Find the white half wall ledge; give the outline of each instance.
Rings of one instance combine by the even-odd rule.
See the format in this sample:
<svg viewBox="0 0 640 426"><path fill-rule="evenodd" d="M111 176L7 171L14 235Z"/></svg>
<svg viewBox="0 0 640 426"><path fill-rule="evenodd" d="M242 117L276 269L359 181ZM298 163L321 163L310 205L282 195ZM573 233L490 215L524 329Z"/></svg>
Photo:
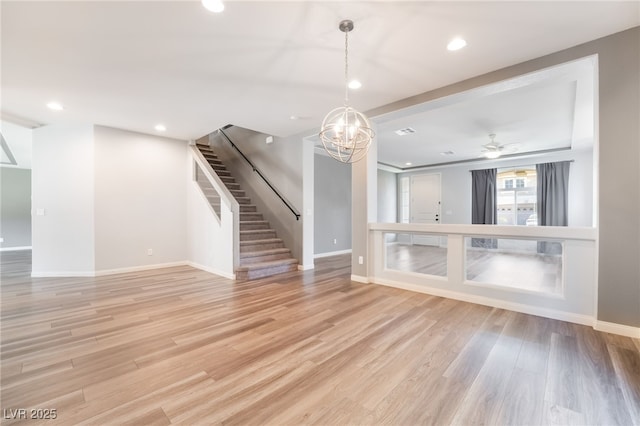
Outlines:
<svg viewBox="0 0 640 426"><path fill-rule="evenodd" d="M352 274L350 278L352 282L353 281L361 283L368 284L372 282L368 277L361 276Z"/></svg>
<svg viewBox="0 0 640 426"><path fill-rule="evenodd" d="M345 250L335 251L322 253L316 254L314 255L314 259L335 256L337 255L350 254L352 253L352 249L347 249Z"/></svg>
<svg viewBox="0 0 640 426"><path fill-rule="evenodd" d="M31 250L32 248L32 246L19 246L15 247L8 247L0 248L0 252L17 251Z"/></svg>
<svg viewBox="0 0 640 426"><path fill-rule="evenodd" d="M596 320L594 325L594 329L598 331L614 334L620 335L633 338L640 339L640 327L636 327L630 326L614 323Z"/></svg>

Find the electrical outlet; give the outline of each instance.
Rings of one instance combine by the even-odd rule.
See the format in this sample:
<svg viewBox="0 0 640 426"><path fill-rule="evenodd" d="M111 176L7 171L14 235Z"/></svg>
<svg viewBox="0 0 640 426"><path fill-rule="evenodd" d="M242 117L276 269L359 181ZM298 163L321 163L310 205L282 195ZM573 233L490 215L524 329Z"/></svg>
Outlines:
<svg viewBox="0 0 640 426"><path fill-rule="evenodd" d="M2 237L0 237L0 243L4 242L4 238Z"/></svg>
<svg viewBox="0 0 640 426"><path fill-rule="evenodd" d="M358 258L358 262L361 266L364 262L363 256L359 256Z"/></svg>
<svg viewBox="0 0 640 426"><path fill-rule="evenodd" d="M337 243L337 239L334 238L333 240L333 244L336 245Z"/></svg>
<svg viewBox="0 0 640 426"><path fill-rule="evenodd" d="M153 249L148 249L147 252L148 256L152 256L153 254Z"/></svg>

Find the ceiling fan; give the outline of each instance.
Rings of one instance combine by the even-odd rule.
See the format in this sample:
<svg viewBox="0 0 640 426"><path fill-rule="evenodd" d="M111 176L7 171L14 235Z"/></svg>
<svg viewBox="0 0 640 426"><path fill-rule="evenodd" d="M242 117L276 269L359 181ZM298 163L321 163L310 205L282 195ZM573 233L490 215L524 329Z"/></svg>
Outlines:
<svg viewBox="0 0 640 426"><path fill-rule="evenodd" d="M515 152L516 148L515 144L503 145L495 141L496 134L491 133L493 134L489 134L490 142L482 146L486 149L481 152L483 156L489 159L495 159L500 157L503 153L508 152Z"/></svg>

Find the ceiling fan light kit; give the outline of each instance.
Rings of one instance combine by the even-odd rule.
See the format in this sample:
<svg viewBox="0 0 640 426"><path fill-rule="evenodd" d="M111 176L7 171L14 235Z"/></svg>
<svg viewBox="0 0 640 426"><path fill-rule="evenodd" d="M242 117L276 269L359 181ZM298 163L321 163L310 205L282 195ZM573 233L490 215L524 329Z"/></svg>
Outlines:
<svg viewBox="0 0 640 426"><path fill-rule="evenodd" d="M489 159L497 159L502 155L502 151L503 147L499 143L495 142L496 135L492 133L488 135L491 140L491 142L483 146L487 149L483 152L483 156Z"/></svg>
<svg viewBox="0 0 640 426"><path fill-rule="evenodd" d="M351 163L359 161L366 156L375 134L367 117L350 106L348 100L349 85L348 74L348 34L354 27L352 20L344 20L339 23L339 30L345 33L345 95L344 106L333 109L324 117L319 135L325 150L331 157L343 163Z"/></svg>

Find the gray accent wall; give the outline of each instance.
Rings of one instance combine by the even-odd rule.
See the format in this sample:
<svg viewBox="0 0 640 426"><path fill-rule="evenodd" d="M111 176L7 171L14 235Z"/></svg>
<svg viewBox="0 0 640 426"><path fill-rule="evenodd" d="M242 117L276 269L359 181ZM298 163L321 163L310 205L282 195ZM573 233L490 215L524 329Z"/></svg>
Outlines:
<svg viewBox="0 0 640 426"><path fill-rule="evenodd" d="M640 114L640 26L548 55L415 96L366 112L371 117L504 80L597 54L598 70L598 140L596 144L599 154L597 160L598 179L596 220L598 227L598 301L597 319L600 321L640 327L640 226Z"/></svg>
<svg viewBox="0 0 640 426"><path fill-rule="evenodd" d="M320 254L347 250L351 249L352 236L351 231L352 226L351 221L352 196L351 179L351 165L341 163L325 155L314 154L314 254Z"/></svg>
<svg viewBox="0 0 640 426"><path fill-rule="evenodd" d="M27 247L31 246L31 170L8 167L2 167L0 170L1 193L0 210L0 236L5 240L0 243L0 248Z"/></svg>

